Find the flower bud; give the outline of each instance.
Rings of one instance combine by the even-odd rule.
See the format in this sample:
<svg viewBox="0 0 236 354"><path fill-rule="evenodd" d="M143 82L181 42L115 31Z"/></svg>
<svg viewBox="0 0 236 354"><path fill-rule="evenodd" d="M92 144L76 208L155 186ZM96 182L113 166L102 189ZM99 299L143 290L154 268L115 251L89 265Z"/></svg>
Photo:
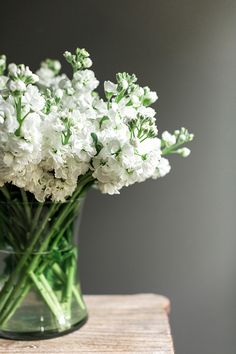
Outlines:
<svg viewBox="0 0 236 354"><path fill-rule="evenodd" d="M8 71L10 76L12 77L16 77L17 75L17 65L13 63L12 63L8 65Z"/></svg>
<svg viewBox="0 0 236 354"><path fill-rule="evenodd" d="M174 145L176 142L176 137L168 132L169 131L164 131L162 134L162 138L164 142L168 145Z"/></svg>
<svg viewBox="0 0 236 354"><path fill-rule="evenodd" d="M39 81L39 77L35 74L32 74L31 77L31 83L35 83Z"/></svg>
<svg viewBox="0 0 236 354"><path fill-rule="evenodd" d="M92 60L89 58L85 58L83 61L83 66L86 68L88 68L92 66Z"/></svg>
<svg viewBox="0 0 236 354"><path fill-rule="evenodd" d="M157 92L151 91L147 94L146 98L150 100L151 103L154 103L158 98L157 94L155 93Z"/></svg>
<svg viewBox="0 0 236 354"><path fill-rule="evenodd" d="M183 157L188 157L190 155L191 151L189 148L183 147L185 148L178 149L177 152L179 154Z"/></svg>
<svg viewBox="0 0 236 354"><path fill-rule="evenodd" d="M122 89L125 90L127 89L129 85L127 81L128 80L122 79L121 82Z"/></svg>
<svg viewBox="0 0 236 354"><path fill-rule="evenodd" d="M179 135L179 142L183 142L182 143L186 142L186 135L182 133L182 134Z"/></svg>
<svg viewBox="0 0 236 354"><path fill-rule="evenodd" d="M194 134L190 134L189 137L189 141L192 141L194 137Z"/></svg>

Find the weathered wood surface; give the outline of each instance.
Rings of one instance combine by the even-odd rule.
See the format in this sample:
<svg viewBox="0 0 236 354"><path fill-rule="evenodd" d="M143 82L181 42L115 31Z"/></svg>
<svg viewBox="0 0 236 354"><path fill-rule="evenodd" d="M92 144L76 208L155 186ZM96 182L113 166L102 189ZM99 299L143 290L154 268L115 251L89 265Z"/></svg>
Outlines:
<svg viewBox="0 0 236 354"><path fill-rule="evenodd" d="M39 341L15 341L0 339L0 353L8 354L6 353L38 354L42 353L46 354L95 353L142 353L173 354L174 352L168 319L168 315L170 307L168 299L159 295L151 294L139 294L135 295L88 295L84 297L88 307L90 316L88 322L80 330L65 336L54 339Z"/></svg>

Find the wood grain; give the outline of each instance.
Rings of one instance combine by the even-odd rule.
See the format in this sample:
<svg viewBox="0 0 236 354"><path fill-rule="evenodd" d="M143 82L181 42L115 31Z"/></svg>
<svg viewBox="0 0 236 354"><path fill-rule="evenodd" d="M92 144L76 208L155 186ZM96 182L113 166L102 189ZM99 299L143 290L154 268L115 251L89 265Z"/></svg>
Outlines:
<svg viewBox="0 0 236 354"><path fill-rule="evenodd" d="M60 354L81 353L143 353L174 354L173 346L168 319L168 315L170 307L168 298L153 294L137 294L135 295L88 295L84 297L88 307L90 316L88 322L80 330L65 336L54 339L39 341L15 341L0 339L0 353L9 354L19 353L26 354L52 354L56 353Z"/></svg>

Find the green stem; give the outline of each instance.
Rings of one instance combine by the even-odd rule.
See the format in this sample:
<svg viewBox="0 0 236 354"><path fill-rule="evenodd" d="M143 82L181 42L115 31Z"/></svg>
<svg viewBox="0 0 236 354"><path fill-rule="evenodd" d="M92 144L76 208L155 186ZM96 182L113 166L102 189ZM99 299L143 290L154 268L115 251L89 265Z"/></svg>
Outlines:
<svg viewBox="0 0 236 354"><path fill-rule="evenodd" d="M66 285L66 289L64 301L65 301L69 318L71 318L71 308L73 287L76 271L76 258L74 253L73 253L68 261L67 274L66 272L67 278Z"/></svg>
<svg viewBox="0 0 236 354"><path fill-rule="evenodd" d="M7 317L5 313L12 313L12 308L17 308L18 302L16 298L22 298L22 294L26 294L27 280L30 275L32 279L32 276L40 258L40 254L46 249L49 243L51 238L54 234L59 229L61 224L68 215L71 210L71 205L76 199L78 195L82 194L84 187L91 185L93 179L91 175L81 177L80 183L82 182L74 195L73 195L61 214L53 225L49 233L45 239L40 246L39 251L34 257L29 265L27 270L21 279L14 288L14 281L17 275L22 269L24 266L24 264L28 259L35 245L39 238L47 223L47 222L56 210L57 208L55 204L51 208L40 228L33 239L28 248L27 251L20 260L17 266L15 271L5 284L2 290L0 295L0 299L1 309L5 306L5 310L0 318L0 324Z"/></svg>
<svg viewBox="0 0 236 354"><path fill-rule="evenodd" d="M73 284L72 290L73 292L73 294L79 305L82 309L85 309L85 306L83 301L82 301L80 289L78 290L76 285ZM66 276L62 269L60 268L59 264L55 263L54 264L52 267L52 268L55 273L64 284L66 277Z"/></svg>
<svg viewBox="0 0 236 354"><path fill-rule="evenodd" d="M167 147L162 150L162 154L163 156L166 155L171 154L176 152L176 148L177 150L178 148L186 143L186 141L184 142L180 142L170 146L171 147Z"/></svg>
<svg viewBox="0 0 236 354"><path fill-rule="evenodd" d="M70 225L74 220L74 216L73 214L61 230L57 235L53 241L51 245L51 249L56 249L57 246L63 236L65 232L69 227ZM39 268L39 273L44 271L45 267L49 264L48 263L45 259L45 261ZM79 209L81 206L80 199L83 199L84 196L83 195L86 190L84 189L82 193L80 195L78 199ZM74 215L75 209L73 212L73 208L77 208L78 207L76 205L72 205L71 208L71 212L72 210ZM77 209L77 213L79 210Z"/></svg>
<svg viewBox="0 0 236 354"><path fill-rule="evenodd" d="M29 225L31 224L31 211L28 200L26 192L22 189L21 190L21 194L24 206L24 207L26 214Z"/></svg>
<svg viewBox="0 0 236 354"><path fill-rule="evenodd" d="M18 138L21 134L21 128L24 118L22 120L21 114L21 110L22 106L21 108L22 103L21 96L19 96L18 99L15 100L16 113L18 122L19 124L19 126L15 132L15 134Z"/></svg>
<svg viewBox="0 0 236 354"><path fill-rule="evenodd" d="M66 322L66 320L65 315L61 306L55 294L47 280L43 274L41 274L40 273L39 278L47 293L48 298L50 298L53 304L53 308L50 306L49 305L50 309L54 309L55 306L56 312L54 314L59 324L65 326Z"/></svg>
<svg viewBox="0 0 236 354"><path fill-rule="evenodd" d="M44 205L43 203L40 203L37 207L36 211L34 215L31 227L31 234L34 231L37 226L39 219L40 216Z"/></svg>
<svg viewBox="0 0 236 354"><path fill-rule="evenodd" d="M5 185L0 189L4 196L8 201L11 199L9 192Z"/></svg>
<svg viewBox="0 0 236 354"><path fill-rule="evenodd" d="M59 325L64 325L66 321L63 310L56 296L53 291L43 273L38 276L34 273L30 271L29 275L33 282L36 286L46 303L56 318ZM24 287L21 292L19 296L11 304L11 306L8 306L6 311L0 320L1 326L10 319L16 310L20 305L29 291L31 287L31 283L29 281Z"/></svg>
<svg viewBox="0 0 236 354"><path fill-rule="evenodd" d="M4 317L0 320L1 326L11 318L14 314L17 309L23 301L25 297L28 293L31 287L31 284L28 284L23 290L20 295L17 299L12 305L12 306L7 308L8 311L6 312L4 312Z"/></svg>
<svg viewBox="0 0 236 354"><path fill-rule="evenodd" d="M52 312L56 318L59 324L61 324L61 325L65 323L64 319L64 315L62 311L60 311L60 307L56 305L58 305L58 300L53 297L52 294L54 294L51 288L49 290L48 288L44 281L44 278L41 276L39 276L39 278L32 272L30 272L30 276L38 289L40 293Z"/></svg>
<svg viewBox="0 0 236 354"><path fill-rule="evenodd" d="M52 251L54 248L55 250L58 243L63 236L65 232L65 231L74 220L74 218L71 218L67 223L62 229L53 242L51 247ZM48 265L49 262L50 261L46 260L39 266L38 271L38 273L42 273L44 270Z"/></svg>
<svg viewBox="0 0 236 354"><path fill-rule="evenodd" d="M31 255L36 244L41 235L41 234L44 230L48 222L48 218L49 220L57 209L57 204L53 204L51 208L49 210L47 214L38 231L32 239L29 245L16 267L15 271L11 275L7 282L5 284L3 288L0 293L0 312L11 294L12 289L13 290L14 286L14 282L17 277L20 273L21 271L24 267L26 262Z"/></svg>

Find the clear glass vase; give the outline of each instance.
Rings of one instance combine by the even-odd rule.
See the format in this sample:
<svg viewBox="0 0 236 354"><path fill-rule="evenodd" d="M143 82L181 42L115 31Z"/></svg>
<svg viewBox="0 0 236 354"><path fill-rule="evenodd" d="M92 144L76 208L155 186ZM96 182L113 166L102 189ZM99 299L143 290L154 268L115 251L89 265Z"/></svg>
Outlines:
<svg viewBox="0 0 236 354"><path fill-rule="evenodd" d="M32 339L44 339L59 336L70 332L80 327L87 319L87 311L83 299L78 275L77 262L78 246L76 240L78 232L82 206L86 190L90 182L86 177L84 182L81 181L72 197L66 203L58 203L48 202L40 203L30 197L24 191L4 189L4 200L0 201L0 332L0 336L7 338L23 340Z"/></svg>

